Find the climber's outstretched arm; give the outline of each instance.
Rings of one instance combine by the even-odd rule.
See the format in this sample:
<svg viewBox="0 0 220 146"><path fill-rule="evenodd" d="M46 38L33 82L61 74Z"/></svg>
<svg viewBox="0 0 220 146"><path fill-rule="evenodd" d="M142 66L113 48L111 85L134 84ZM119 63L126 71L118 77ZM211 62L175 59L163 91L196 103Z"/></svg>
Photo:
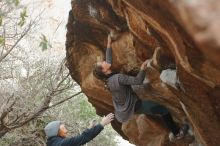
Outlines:
<svg viewBox="0 0 220 146"><path fill-rule="evenodd" d="M106 62L111 65L112 63L112 50L111 46L112 40L110 35L108 35L108 40L106 52Z"/></svg>

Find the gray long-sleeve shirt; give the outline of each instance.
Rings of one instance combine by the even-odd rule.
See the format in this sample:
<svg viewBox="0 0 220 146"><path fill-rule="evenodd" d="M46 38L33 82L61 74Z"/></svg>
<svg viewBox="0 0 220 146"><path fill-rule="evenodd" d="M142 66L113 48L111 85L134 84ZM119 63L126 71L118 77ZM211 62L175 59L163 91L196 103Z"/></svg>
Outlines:
<svg viewBox="0 0 220 146"><path fill-rule="evenodd" d="M135 105L136 101L137 103L138 97L131 87L131 85L138 85L143 83L145 77L145 73L144 70L140 70L137 76L130 76L123 74L114 74L110 76L107 80L107 85L112 95L113 103L115 110L115 115L116 119L120 122L124 122L127 121L134 113ZM106 58L111 58L111 54L108 54L110 48L108 48L106 52ZM109 63L109 60L105 60ZM111 59L110 62L112 61Z"/></svg>

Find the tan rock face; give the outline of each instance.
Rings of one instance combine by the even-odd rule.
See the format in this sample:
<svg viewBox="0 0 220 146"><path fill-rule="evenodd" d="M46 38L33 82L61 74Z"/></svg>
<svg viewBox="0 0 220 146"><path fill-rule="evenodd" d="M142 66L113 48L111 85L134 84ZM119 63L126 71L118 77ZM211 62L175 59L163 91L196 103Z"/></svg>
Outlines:
<svg viewBox="0 0 220 146"><path fill-rule="evenodd" d="M219 146L220 132L220 36L220 3L216 0L178 0L180 1L171 0L73 0L67 28L67 39L66 44L68 67L72 76L80 85L99 115L103 115L114 111L110 93L105 88L103 83L93 77L92 72L93 64L99 60L104 58L107 39L107 35L113 28L117 33L117 39L112 43L113 55L113 70L128 74L135 74L138 70L142 62L146 59L153 58L152 64L147 68L146 75L148 79L143 85L133 87L141 99L146 100L150 99L166 106L172 114L176 122L181 124L186 118L190 123L196 139L193 145L214 146ZM185 139L175 143L170 143L167 137L168 131L159 117L154 117L142 115L134 115L131 119L122 125L116 121L112 124L115 130L132 143L142 146L184 146L189 145ZM163 71L167 71L164 77Z"/></svg>

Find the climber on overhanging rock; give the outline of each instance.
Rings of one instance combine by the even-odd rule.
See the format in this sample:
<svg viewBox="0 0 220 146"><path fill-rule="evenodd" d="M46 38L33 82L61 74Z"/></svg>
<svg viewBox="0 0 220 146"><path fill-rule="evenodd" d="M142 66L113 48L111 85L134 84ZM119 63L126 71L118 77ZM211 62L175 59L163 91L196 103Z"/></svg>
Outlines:
<svg viewBox="0 0 220 146"><path fill-rule="evenodd" d="M64 124L60 121L53 121L47 124L44 130L47 137L47 146L80 146L85 144L90 141L94 138L103 130L105 126L111 123L114 119L114 114L110 113L105 117L103 117L100 123L97 123L93 121L91 122L89 127L79 135L72 137L67 138L67 129L66 129Z"/></svg>
<svg viewBox="0 0 220 146"><path fill-rule="evenodd" d="M139 85L143 83L145 76L145 66L150 63L151 63L151 60L147 60L141 65L139 73L135 76L129 76L124 74L116 73L111 70L112 59L112 55L111 42L112 42L111 35L108 35L108 40L106 52L106 61L100 61L95 64L93 70L93 74L96 78L101 80L105 82L108 89L112 95L113 103L115 111L115 115L116 119L120 122L125 122L134 114L158 115L160 115L162 118L165 124L170 131L169 137L171 141L175 141L177 139L181 139L187 132L189 128L188 124L183 124L183 125L180 129L173 120L171 115L167 109L167 108L153 101L147 100L140 100L132 88L131 85Z"/></svg>

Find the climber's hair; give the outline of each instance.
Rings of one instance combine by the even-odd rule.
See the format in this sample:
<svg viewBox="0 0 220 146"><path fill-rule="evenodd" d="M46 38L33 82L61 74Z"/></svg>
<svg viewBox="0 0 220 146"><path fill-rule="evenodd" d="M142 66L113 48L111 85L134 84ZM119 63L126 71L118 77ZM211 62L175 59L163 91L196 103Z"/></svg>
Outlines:
<svg viewBox="0 0 220 146"><path fill-rule="evenodd" d="M93 69L93 74L96 78L100 80L105 81L107 80L107 76L102 72L102 66L97 64L98 63L94 64Z"/></svg>

